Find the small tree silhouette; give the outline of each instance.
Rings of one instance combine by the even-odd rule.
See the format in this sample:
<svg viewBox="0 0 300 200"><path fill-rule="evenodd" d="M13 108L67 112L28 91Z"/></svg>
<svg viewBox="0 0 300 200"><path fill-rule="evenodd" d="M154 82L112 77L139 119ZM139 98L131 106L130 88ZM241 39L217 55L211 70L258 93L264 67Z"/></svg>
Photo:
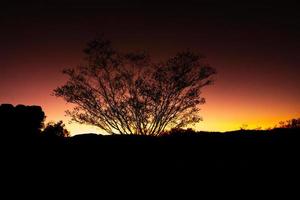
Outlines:
<svg viewBox="0 0 300 200"><path fill-rule="evenodd" d="M85 50L87 63L76 68L63 70L63 73L69 76L68 82L64 85L54 90L54 94L58 97L63 97L66 101L76 105L72 111L68 110L67 114L71 116L74 121L81 123L97 126L111 134L128 134L151 135L160 135L166 128L181 128L187 125L199 122L201 118L199 115L199 105L205 103L204 98L200 97L202 87L212 84L211 76L216 73L213 68L203 62L203 57L189 51L182 52L164 62L158 63L153 63L150 58L145 52L127 53L121 53L112 48L110 41L99 38L87 44L89 45Z"/></svg>
<svg viewBox="0 0 300 200"><path fill-rule="evenodd" d="M42 133L43 134L48 137L69 137L70 135L69 131L65 128L65 124L61 121L60 121L56 123L50 121L44 129Z"/></svg>
<svg viewBox="0 0 300 200"><path fill-rule="evenodd" d="M295 128L300 128L300 118L296 119L297 118L289 120L288 119L285 123L284 121L279 122L279 127L282 128L292 128L297 129Z"/></svg>

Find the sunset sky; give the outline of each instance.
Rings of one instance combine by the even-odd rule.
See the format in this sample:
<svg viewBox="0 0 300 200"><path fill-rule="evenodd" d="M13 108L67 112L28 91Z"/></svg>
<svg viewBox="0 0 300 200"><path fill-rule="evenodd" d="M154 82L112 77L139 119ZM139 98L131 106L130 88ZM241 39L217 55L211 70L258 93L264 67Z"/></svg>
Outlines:
<svg viewBox="0 0 300 200"><path fill-rule="evenodd" d="M28 1L21 3L13 2L0 5L0 104L4 103L32 105L41 105L47 116L47 121L54 121L63 120L72 134L92 132L100 133L101 130L76 124L68 124L69 118L64 116L64 111L72 106L67 104L61 99L51 96L52 90L64 83L66 79L61 72L63 68L76 66L84 60L82 50L85 46L86 42L92 39L98 34L102 34L113 42L114 46L123 51L140 50L146 50L157 61L165 59L179 51L188 49L203 54L207 57L207 62L217 69L218 73L215 77L215 84L203 90L203 95L208 102L202 106L203 121L193 128L197 130L214 131L225 131L238 129L245 124L250 128L264 128L273 127L280 121L300 116L300 13L296 4L285 2L280 4L272 1L246 1L242 4L237 1L229 1L222 3L215 1L184 1L180 3L169 1L151 1L146 2L113 0L99 1L84 0L80 1L64 0L60 1Z"/></svg>

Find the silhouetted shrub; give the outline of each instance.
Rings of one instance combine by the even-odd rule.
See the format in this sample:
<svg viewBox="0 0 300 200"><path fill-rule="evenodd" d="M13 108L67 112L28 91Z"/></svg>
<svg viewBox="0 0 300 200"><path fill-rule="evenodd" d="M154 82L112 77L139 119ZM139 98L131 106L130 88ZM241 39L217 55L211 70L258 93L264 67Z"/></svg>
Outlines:
<svg viewBox="0 0 300 200"><path fill-rule="evenodd" d="M281 121L279 124L279 128L291 128L295 129L296 128L300 128L300 118L296 119L287 120L286 122Z"/></svg>
<svg viewBox="0 0 300 200"><path fill-rule="evenodd" d="M41 129L44 125L45 114L40 106L31 106L17 105L15 108L13 105L9 104L3 104L1 105L0 106L0 127L2 132L8 137L30 137L37 136L41 131Z"/></svg>
<svg viewBox="0 0 300 200"><path fill-rule="evenodd" d="M191 128L185 129L178 128L174 128L172 129L171 130L167 132L166 131L164 135L176 136L187 135L194 135L199 133L197 132Z"/></svg>
<svg viewBox="0 0 300 200"><path fill-rule="evenodd" d="M49 122L43 131L43 133L42 134L48 137L54 138L57 137L69 137L70 135L69 131L65 128L65 123L64 125L62 121L60 121L56 123L52 122Z"/></svg>

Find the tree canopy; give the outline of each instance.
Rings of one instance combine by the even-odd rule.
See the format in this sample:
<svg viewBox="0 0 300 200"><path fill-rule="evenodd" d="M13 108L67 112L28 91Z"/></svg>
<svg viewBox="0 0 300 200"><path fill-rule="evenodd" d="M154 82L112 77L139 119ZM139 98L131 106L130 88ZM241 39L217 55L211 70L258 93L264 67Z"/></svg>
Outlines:
<svg viewBox="0 0 300 200"><path fill-rule="evenodd" d="M70 135L69 131L65 128L65 123L64 125L63 121L62 121L55 122L51 122L47 123L47 124L44 129L42 133L44 135L48 137L52 137L53 138L58 137L56 138L63 137L69 137Z"/></svg>
<svg viewBox="0 0 300 200"><path fill-rule="evenodd" d="M179 52L174 56L163 62L153 62L148 54L144 52L135 52L123 53L118 51L112 47L111 42L102 38L99 38L88 43L87 47L84 51L86 56L86 63L73 68L66 69L62 72L69 77L68 81L63 85L54 90L54 95L64 98L66 101L75 105L74 109L66 111L72 120L83 124L94 125L102 129L111 134L159 135L167 128L181 128L191 124L198 123L201 119L199 105L205 103L205 99L201 95L201 89L206 86L212 84L212 76L216 73L215 69L204 62L204 57L190 51Z"/></svg>

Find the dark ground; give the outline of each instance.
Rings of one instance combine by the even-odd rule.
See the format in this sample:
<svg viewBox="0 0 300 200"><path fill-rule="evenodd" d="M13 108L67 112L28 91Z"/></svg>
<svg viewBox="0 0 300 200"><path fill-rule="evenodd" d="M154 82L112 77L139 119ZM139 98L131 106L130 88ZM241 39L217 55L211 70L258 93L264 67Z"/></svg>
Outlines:
<svg viewBox="0 0 300 200"><path fill-rule="evenodd" d="M291 191L297 192L299 176L300 129L294 129L288 128L256 131L252 130L242 130L224 133L195 132L189 131L175 131L170 135L158 137L140 136L104 136L93 134L79 135L67 138L44 135L38 131L44 118L44 114L40 107L34 107L4 105L0 107L0 125L1 129L0 148L1 163L0 174L2 185L0 189L0 194L8 188L19 189L26 188L25 192L47 191L40 198L62 190L70 196L87 188L97 193L102 190L103 185L115 191L111 194L119 195L124 193L116 192L115 188L126 188L127 193L141 188L157 195L157 189L167 192L166 187L171 188L171 193L183 191L183 187L192 188L196 187L195 193L208 189L214 191L209 195L225 195L221 191L226 187L226 192L234 192L244 190L246 195L257 193L258 188L276 197L277 192L284 191L284 195L292 194ZM19 194L18 192L14 192L9 195ZM282 188L288 188L288 193ZM267 191L266 187L272 189Z"/></svg>
<svg viewBox="0 0 300 200"><path fill-rule="evenodd" d="M104 136L93 134L88 134L80 135L68 138L50 138L46 137L22 138L7 139L1 142L4 149L5 155L8 159L12 159L16 162L31 164L44 164L48 167L53 166L52 170L56 170L56 166L62 169L86 169L90 167L99 170L116 170L120 169L127 170L158 171L156 172L177 170L178 172L186 170L193 171L200 174L202 170L209 170L213 169L218 170L262 170L266 169L289 170L297 170L299 166L299 149L300 133L299 129L275 129L268 131L239 131L224 133L173 133L173 135L160 137L138 136Z"/></svg>
<svg viewBox="0 0 300 200"><path fill-rule="evenodd" d="M136 190L144 194L157 196L158 190L168 194L183 193L186 200L186 192L192 188L193 194L203 195L203 191L213 196L224 196L223 192L236 194L241 191L247 192L243 195L250 195L254 198L258 195L258 191L263 191L267 197L271 195L276 196L277 192L284 193L284 198L287 191L294 191L286 195L297 194L299 175L299 147L300 131L295 129L277 129L270 131L241 131L226 133L211 133L189 134L158 137L126 136L102 136L91 134L76 136L67 139L40 137L30 140L1 140L1 161L2 181L11 188L22 188L27 186L33 190L44 191L43 195L54 194L61 190L68 195L71 190L71 195L76 196L74 192L83 192L85 197L87 191L99 195L99 191L103 191L103 186L115 191L109 195L125 195L115 188L123 188L127 193L137 195Z"/></svg>

